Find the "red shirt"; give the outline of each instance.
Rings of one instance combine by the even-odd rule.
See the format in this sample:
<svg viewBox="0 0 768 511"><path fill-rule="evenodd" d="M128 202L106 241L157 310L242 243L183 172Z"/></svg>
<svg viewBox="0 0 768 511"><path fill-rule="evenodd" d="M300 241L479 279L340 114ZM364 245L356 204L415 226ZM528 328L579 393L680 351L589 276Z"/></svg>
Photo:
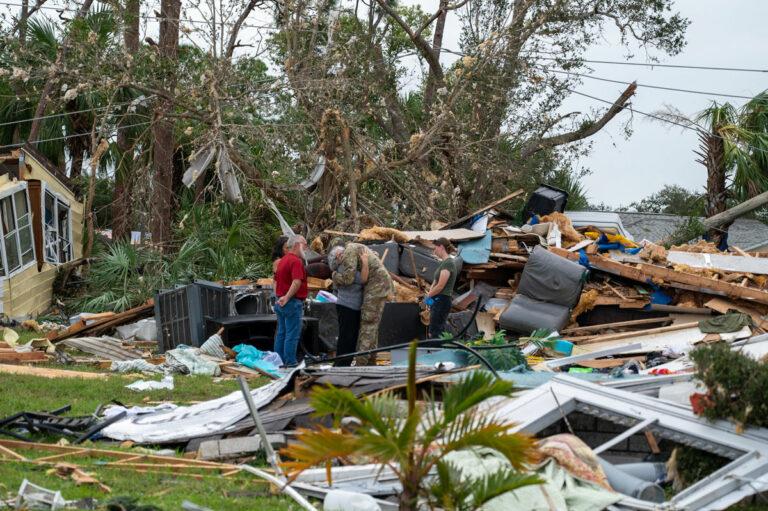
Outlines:
<svg viewBox="0 0 768 511"><path fill-rule="evenodd" d="M293 280L301 280L301 284L297 292L293 297L302 300L306 299L308 294L307 281L307 277L303 262L300 258L291 253L287 253L279 261L275 275L275 289L277 297L281 297L289 291Z"/></svg>

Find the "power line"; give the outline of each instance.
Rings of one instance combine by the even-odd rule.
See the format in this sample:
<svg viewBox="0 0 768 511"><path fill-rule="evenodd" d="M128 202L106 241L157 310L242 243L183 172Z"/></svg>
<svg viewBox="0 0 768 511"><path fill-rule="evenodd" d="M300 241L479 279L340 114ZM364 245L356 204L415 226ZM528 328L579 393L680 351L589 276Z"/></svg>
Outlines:
<svg viewBox="0 0 768 511"><path fill-rule="evenodd" d="M675 121L674 120L659 116L635 109L631 106L622 107L632 112L660 121L680 127L692 131L696 133L700 133L702 128L698 126L698 128ZM566 89L572 93L600 102L612 105L615 103L614 102L574 90L566 87ZM756 151L768 153L768 150L748 144L743 144L744 147ZM728 141L725 137L712 133L707 133L707 136L718 138L724 141Z"/></svg>
<svg viewBox="0 0 768 511"><path fill-rule="evenodd" d="M106 106L90 108L76 111L53 114L43 116L0 123L0 127L25 123L37 120L41 120L89 112L95 112L121 106L129 105L133 103L133 101L128 102L118 103Z"/></svg>
<svg viewBox="0 0 768 511"><path fill-rule="evenodd" d="M750 100L755 98L752 96L746 96L726 93L710 92L662 86L647 84L635 83L639 87L670 91L703 95L712 96L717 96ZM626 85L630 85L632 82L621 81L592 75L579 73L565 70L558 70L549 68L542 66L533 66L546 71L561 74L572 75L599 81Z"/></svg>
<svg viewBox="0 0 768 511"><path fill-rule="evenodd" d="M718 71L741 72L768 73L768 69L748 68L725 67L713 66L672 64L644 63L624 61L596 60L585 59L574 59L569 62L584 62L598 64L620 65L646 67L654 67L699 70ZM565 62L561 59L551 57L539 57L543 60L550 60L552 61Z"/></svg>
<svg viewBox="0 0 768 511"><path fill-rule="evenodd" d="M10 149L20 147L28 143L33 144L62 140L89 135L91 135L91 132L86 132L82 133L79 133L45 139L41 139L32 141L27 141L19 143L0 146L0 151L7 149ZM151 121L144 121L144 122L128 125L118 127L124 129L150 124L153 122Z"/></svg>

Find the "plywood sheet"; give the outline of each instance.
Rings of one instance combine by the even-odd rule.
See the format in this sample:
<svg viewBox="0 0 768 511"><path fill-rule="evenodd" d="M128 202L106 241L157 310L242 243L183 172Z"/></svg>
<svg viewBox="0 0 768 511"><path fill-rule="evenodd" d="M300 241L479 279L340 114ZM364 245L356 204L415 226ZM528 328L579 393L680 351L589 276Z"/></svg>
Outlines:
<svg viewBox="0 0 768 511"><path fill-rule="evenodd" d="M667 260L672 263L685 265L690 267L697 268L717 269L730 272L745 273L768 275L768 258L747 257L734 255L708 254L687 252L671 251L667 255Z"/></svg>

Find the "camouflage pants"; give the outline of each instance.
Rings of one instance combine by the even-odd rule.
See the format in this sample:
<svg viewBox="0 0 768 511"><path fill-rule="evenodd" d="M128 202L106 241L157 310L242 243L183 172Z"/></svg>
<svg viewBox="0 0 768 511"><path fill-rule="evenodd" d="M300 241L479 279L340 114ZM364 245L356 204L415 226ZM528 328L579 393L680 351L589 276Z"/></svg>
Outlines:
<svg viewBox="0 0 768 511"><path fill-rule="evenodd" d="M364 290L359 333L357 351L364 351L378 348L378 338L379 328L385 304L392 294L393 290L391 278L387 274L380 277L370 279ZM358 356L354 358L356 366L375 365L376 354Z"/></svg>

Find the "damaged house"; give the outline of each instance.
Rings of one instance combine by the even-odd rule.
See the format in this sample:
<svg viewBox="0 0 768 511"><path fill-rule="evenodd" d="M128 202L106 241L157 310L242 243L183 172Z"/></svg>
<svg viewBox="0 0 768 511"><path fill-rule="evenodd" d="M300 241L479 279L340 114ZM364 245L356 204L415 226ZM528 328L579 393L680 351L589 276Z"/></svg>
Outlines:
<svg viewBox="0 0 768 511"><path fill-rule="evenodd" d="M83 205L77 198L66 175L35 149L28 145L0 156L0 220L2 224L3 242L0 246L0 313L12 319L33 316L42 312L50 306L52 295L52 287L59 266L82 257Z"/></svg>

